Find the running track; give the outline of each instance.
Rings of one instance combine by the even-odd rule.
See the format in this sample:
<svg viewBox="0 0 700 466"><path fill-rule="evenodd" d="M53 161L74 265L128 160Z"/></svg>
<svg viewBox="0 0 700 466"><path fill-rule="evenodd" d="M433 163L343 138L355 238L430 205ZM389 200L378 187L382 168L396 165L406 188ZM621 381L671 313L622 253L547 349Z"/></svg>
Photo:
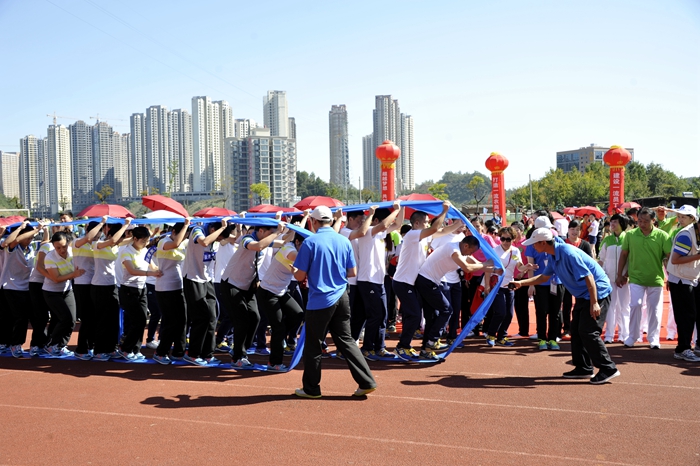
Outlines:
<svg viewBox="0 0 700 466"><path fill-rule="evenodd" d="M465 349L455 351L443 364L428 366L371 362L380 389L361 400L349 395L356 388L343 361L323 360L323 400L303 400L290 395L301 382L301 370L283 374L240 373L208 368L35 359L0 358L0 413L4 434L0 446L0 464L24 465L63 464L151 465L170 464L268 464L357 465L490 464L509 465L590 464L613 465L700 465L700 364L673 360L673 345L664 344L661 350L650 350L646 344L629 350L616 343L608 347L623 375L603 387L559 378L569 368L569 343L563 342L561 352L537 352L532 341L520 340L512 348L487 348L482 339L467 339ZM252 356L253 360L264 364L264 357Z"/></svg>

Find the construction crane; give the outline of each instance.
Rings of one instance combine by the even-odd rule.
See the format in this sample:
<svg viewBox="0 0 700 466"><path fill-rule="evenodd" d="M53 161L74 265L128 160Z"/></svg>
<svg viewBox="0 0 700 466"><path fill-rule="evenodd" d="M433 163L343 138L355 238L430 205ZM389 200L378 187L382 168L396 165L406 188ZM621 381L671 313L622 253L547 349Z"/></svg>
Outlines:
<svg viewBox="0 0 700 466"><path fill-rule="evenodd" d="M53 119L53 124L54 126L57 124L57 120L58 118L63 119L71 119L76 121L81 119L81 118L56 115L56 114L55 110L53 114L49 114L45 115L48 117L52 117Z"/></svg>
<svg viewBox="0 0 700 466"><path fill-rule="evenodd" d="M111 121L115 121L113 120L120 121L128 121L124 119L114 118L106 118L105 120L101 120L104 121L108 120ZM91 116L88 118L97 120L98 122L101 121L99 115L99 112L96 117Z"/></svg>

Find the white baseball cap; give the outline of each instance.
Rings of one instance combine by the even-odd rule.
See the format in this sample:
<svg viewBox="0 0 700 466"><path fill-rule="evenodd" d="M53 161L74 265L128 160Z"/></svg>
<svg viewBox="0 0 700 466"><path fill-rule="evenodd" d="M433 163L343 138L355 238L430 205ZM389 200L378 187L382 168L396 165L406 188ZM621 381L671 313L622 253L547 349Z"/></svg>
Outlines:
<svg viewBox="0 0 700 466"><path fill-rule="evenodd" d="M540 216L535 219L534 226L536 228L552 228L552 224L548 217L546 216Z"/></svg>
<svg viewBox="0 0 700 466"><path fill-rule="evenodd" d="M314 219L321 221L330 221L333 219L333 215L329 207L325 206L318 206L312 211L310 216Z"/></svg>
<svg viewBox="0 0 700 466"><path fill-rule="evenodd" d="M550 228L543 227L535 230L529 239L522 243L523 246L527 246L543 241L551 241L553 238L553 234Z"/></svg>
<svg viewBox="0 0 700 466"><path fill-rule="evenodd" d="M677 209L672 211L678 214L685 215L686 215L694 217L697 222L698 218L698 213L696 208L690 205L684 205Z"/></svg>

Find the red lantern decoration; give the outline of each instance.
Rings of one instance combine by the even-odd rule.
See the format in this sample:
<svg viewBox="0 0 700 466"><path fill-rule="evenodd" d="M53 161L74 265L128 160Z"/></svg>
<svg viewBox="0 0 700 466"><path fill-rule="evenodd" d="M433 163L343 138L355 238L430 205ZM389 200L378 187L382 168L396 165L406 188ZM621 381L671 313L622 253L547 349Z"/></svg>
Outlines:
<svg viewBox="0 0 700 466"><path fill-rule="evenodd" d="M395 162L400 156L400 149L391 140L386 140L376 148L375 153L381 164L381 189L382 201L387 201L395 199L396 195L395 190Z"/></svg>
<svg viewBox="0 0 700 466"><path fill-rule="evenodd" d="M504 176L503 172L509 165L508 159L502 155L496 152L492 152L485 162L485 166L492 174L492 199L494 216L496 213L503 219L505 218L506 210Z"/></svg>
<svg viewBox="0 0 700 466"><path fill-rule="evenodd" d="M616 211L616 207L624 202L624 181L625 167L632 159L632 155L625 149L619 146L613 145L604 155L603 159L606 164L610 166L610 192L608 214L612 215Z"/></svg>

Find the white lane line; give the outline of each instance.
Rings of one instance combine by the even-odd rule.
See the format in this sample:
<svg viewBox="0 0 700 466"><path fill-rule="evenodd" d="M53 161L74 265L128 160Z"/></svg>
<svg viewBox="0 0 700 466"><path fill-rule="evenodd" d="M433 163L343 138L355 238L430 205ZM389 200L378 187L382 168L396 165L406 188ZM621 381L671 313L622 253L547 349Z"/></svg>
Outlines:
<svg viewBox="0 0 700 466"><path fill-rule="evenodd" d="M460 445L444 444L406 440L388 439L373 437L356 436L344 434L331 433L324 431L308 431L244 424L243 425L230 423L202 420L196 420L126 413L93 411L89 410L61 408L0 404L0 408L19 409L32 409L67 413L155 420L177 423L189 423L247 429L256 429L291 434L313 436L321 436L367 442L372 441L381 443L410 445L444 449L447 448L452 449L484 452L497 454L501 457L506 454L521 456L542 458L560 461L574 461L578 462L627 466L633 466L633 463L616 462L590 458L581 458L514 451L505 451L501 449L495 449L479 448Z"/></svg>
<svg viewBox="0 0 700 466"><path fill-rule="evenodd" d="M700 424L700 419L685 419L640 415L632 413L620 413L604 411L594 411L524 405L481 402L419 397L390 395L384 395L377 393L373 393L370 398L383 398L401 401L413 402L417 401L472 406L501 408L553 412L558 413L624 417L632 419L671 422L680 422L694 424ZM242 383L233 380L215 382L211 381L172 380L177 383L208 384L223 387L222 383L226 383L225 387L235 387L282 391L290 394L292 400L293 390L287 387L279 387L267 385L258 385ZM323 394L334 395L348 395L350 393L324 390ZM160 379L145 379L163 382L171 381ZM26 374L33 374L42 375L42 373L30 372ZM24 374L26 371L16 371ZM639 384L645 386L648 384ZM95 375L99 377L105 376Z"/></svg>

